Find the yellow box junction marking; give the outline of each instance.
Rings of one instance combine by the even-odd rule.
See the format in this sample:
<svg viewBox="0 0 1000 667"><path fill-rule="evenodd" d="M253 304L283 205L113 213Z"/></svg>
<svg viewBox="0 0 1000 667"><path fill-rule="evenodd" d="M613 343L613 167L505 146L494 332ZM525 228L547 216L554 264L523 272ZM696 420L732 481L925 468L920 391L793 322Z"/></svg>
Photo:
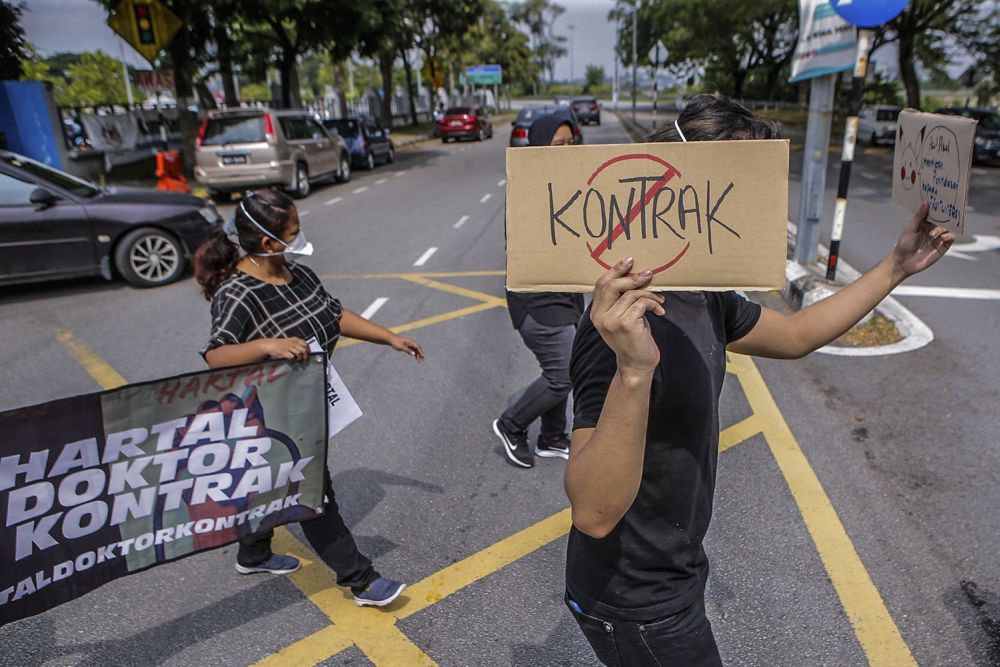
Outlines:
<svg viewBox="0 0 1000 667"><path fill-rule="evenodd" d="M572 522L567 508L415 583L392 605L382 610L356 608L348 591L337 586L334 573L317 559L314 553L283 528L275 532L274 550L292 553L303 561L303 568L288 577L333 623L255 664L269 666L314 665L355 645L377 666L437 664L399 630L397 623L566 535ZM917 665L819 480L791 432L752 358L730 353L727 371L737 377L753 414L720 432L719 447L720 453L761 433L784 477L857 638L871 666ZM360 279L399 279L476 300L478 304L391 328L398 334L506 305L504 298L440 282L444 278L505 275L497 271L471 272L408 274L373 274L362 276L323 276L324 280ZM56 328L56 337L104 390L127 383L109 364L70 331ZM346 340L340 345L345 348L360 341Z"/></svg>

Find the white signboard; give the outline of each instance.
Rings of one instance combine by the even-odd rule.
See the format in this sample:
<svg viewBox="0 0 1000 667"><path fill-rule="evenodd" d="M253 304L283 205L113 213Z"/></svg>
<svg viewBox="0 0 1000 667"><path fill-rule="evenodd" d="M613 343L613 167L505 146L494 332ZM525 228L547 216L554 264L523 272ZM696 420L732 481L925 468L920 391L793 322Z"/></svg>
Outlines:
<svg viewBox="0 0 1000 667"><path fill-rule="evenodd" d="M855 27L843 19L836 13L828 0L799 0L800 18L799 39L792 59L791 82L797 82L824 75L853 69L857 42Z"/></svg>
<svg viewBox="0 0 1000 667"><path fill-rule="evenodd" d="M332 438L354 421L361 417L363 413L353 398L333 365L328 360L327 367L326 396L328 408L328 437ZM315 339L310 339L308 343L311 352L322 352L322 348Z"/></svg>

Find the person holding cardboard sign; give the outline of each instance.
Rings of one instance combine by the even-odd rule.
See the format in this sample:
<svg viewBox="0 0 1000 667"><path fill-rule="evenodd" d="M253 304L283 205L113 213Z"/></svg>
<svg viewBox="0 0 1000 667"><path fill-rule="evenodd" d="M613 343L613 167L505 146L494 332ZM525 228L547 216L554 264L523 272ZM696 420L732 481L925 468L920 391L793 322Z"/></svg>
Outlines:
<svg viewBox="0 0 1000 667"><path fill-rule="evenodd" d="M566 602L599 659L606 665L722 665L705 609L704 594L709 565L702 543L711 519L719 438L719 399L725 373L726 351L775 358L800 358L837 338L862 318L906 278L936 263L954 241L954 234L928 223L926 206L909 221L892 252L872 270L834 295L790 316L764 308L733 292L655 292L648 289L653 273L628 258L617 262L596 284L593 302L583 317L574 344L571 363L575 416L573 438L564 480L573 518L567 553ZM699 141L773 138L776 128L730 100L705 95L694 98L674 125L652 137L657 141Z"/></svg>
<svg viewBox="0 0 1000 667"><path fill-rule="evenodd" d="M309 353L308 339L315 340L328 355L332 353L341 335L390 346L422 362L423 350L415 341L401 337L345 308L325 290L314 271L289 259L289 255L312 255L312 247L301 232L296 208L289 196L276 190L264 189L246 192L230 222L213 230L195 254L195 276L206 298L212 302L212 334L203 355L210 368L256 363L268 359L306 360ZM314 550L337 575L337 584L351 588L358 606L385 606L397 598L406 585L381 576L367 557L361 553L340 514L327 468L324 464L325 501L322 515L300 522L303 532ZM301 562L292 556L271 553L272 529L240 537L235 569L242 574L261 573L286 574L298 570Z"/></svg>
<svg viewBox="0 0 1000 667"><path fill-rule="evenodd" d="M514 327L539 362L542 373L491 426L500 440L507 460L513 465L524 468L534 467L534 457L528 442L527 429L536 420L541 419L541 429L533 453L538 456L568 458L570 440L566 428L566 412L570 390L569 365L570 352L577 325L584 309L584 300L582 294L552 292L527 294L507 291L508 310ZM562 146L572 144L572 131L566 119L555 115L545 115L535 120L529 128L528 146Z"/></svg>

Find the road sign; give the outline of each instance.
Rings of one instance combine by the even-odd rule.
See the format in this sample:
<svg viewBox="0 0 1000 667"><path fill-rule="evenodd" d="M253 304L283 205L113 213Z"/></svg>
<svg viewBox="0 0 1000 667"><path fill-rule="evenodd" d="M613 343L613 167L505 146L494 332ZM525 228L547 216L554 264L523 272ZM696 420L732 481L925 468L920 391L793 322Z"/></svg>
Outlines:
<svg viewBox="0 0 1000 667"><path fill-rule="evenodd" d="M463 83L467 82L474 85L498 85L502 83L502 69L500 65L477 65L466 69L464 73L460 76L460 82Z"/></svg>
<svg viewBox="0 0 1000 667"><path fill-rule="evenodd" d="M178 17L158 0L122 0L115 9L108 21L109 26L124 39L152 65L159 54L171 41L176 32L182 27L183 23Z"/></svg>
<svg viewBox="0 0 1000 667"><path fill-rule="evenodd" d="M173 69L163 69L161 70L130 70L130 77L132 85L141 90L155 93L161 91L173 91L175 87Z"/></svg>
<svg viewBox="0 0 1000 667"><path fill-rule="evenodd" d="M830 4L837 13L850 23L856 26L864 28L873 28L878 27L890 21L899 15L908 4L908 0L830 0Z"/></svg>
<svg viewBox="0 0 1000 667"><path fill-rule="evenodd" d="M662 42L662 40L658 40L654 46L649 50L648 57L650 64L654 67L658 67L666 63L668 56L668 50Z"/></svg>
<svg viewBox="0 0 1000 667"><path fill-rule="evenodd" d="M796 82L838 72L851 70L854 65L857 39L855 27L846 21L834 11L828 0L799 0L800 21L799 36L793 56L790 82Z"/></svg>

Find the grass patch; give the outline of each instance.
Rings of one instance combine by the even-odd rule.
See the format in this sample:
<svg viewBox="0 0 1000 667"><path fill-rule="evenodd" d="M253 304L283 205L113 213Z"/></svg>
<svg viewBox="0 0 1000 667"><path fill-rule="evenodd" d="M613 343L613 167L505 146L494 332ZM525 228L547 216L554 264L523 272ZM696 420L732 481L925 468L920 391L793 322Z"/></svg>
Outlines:
<svg viewBox="0 0 1000 667"><path fill-rule="evenodd" d="M848 347L872 347L890 344L902 340L902 336L893 321L880 314L876 313L869 321L864 324L856 326L835 341L837 345Z"/></svg>

